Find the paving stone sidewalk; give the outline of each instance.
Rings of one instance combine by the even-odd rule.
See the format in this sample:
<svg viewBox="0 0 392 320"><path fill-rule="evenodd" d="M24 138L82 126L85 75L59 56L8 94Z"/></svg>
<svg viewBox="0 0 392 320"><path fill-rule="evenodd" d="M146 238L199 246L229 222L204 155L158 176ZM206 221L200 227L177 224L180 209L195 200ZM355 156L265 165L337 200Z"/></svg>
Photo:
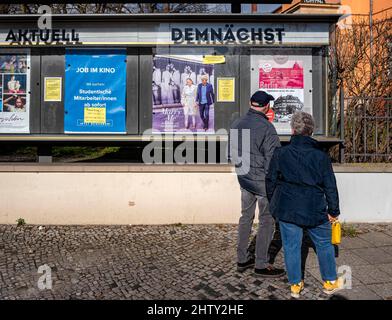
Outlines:
<svg viewBox="0 0 392 320"><path fill-rule="evenodd" d="M268 279L258 278L249 270L241 274L236 272L235 265L236 225L178 225L156 226L45 226L41 228L29 225L20 227L0 225L0 299L290 299L287 279ZM339 265L349 265L352 271L352 289L342 291L332 299L392 299L392 224L386 225L358 225L354 227L362 233L353 238L344 238L340 248L340 255L337 261ZM324 300L330 298L321 292L321 281L316 257L312 251L307 261L306 286L302 299ZM46 263L51 269L52 289L39 290L37 283L42 274L38 274L38 268ZM277 266L283 266L282 253L277 258Z"/></svg>

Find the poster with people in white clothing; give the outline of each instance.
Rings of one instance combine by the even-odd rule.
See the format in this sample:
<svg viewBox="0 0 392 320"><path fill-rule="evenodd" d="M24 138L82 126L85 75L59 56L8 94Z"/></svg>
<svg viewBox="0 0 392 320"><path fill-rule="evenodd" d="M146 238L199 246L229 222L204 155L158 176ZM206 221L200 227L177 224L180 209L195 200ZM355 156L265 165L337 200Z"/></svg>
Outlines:
<svg viewBox="0 0 392 320"><path fill-rule="evenodd" d="M152 122L153 133L214 133L214 112L213 101L209 108L204 108L201 110L200 104L197 99L198 91L198 85L206 82L214 87L214 66L202 63L203 55L155 55L153 62L152 85L153 113ZM206 91L200 90L204 95Z"/></svg>

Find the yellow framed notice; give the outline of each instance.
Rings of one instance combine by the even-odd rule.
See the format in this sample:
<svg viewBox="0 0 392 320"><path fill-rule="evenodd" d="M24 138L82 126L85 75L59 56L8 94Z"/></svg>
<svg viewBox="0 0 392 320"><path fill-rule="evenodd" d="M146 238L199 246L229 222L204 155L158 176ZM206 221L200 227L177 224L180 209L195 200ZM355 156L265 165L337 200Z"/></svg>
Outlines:
<svg viewBox="0 0 392 320"><path fill-rule="evenodd" d="M45 77L44 80L44 101L47 102L61 102L62 100L62 77Z"/></svg>
<svg viewBox="0 0 392 320"><path fill-rule="evenodd" d="M217 80L217 102L235 102L235 78L233 77L228 78L224 77L218 77Z"/></svg>
<svg viewBox="0 0 392 320"><path fill-rule="evenodd" d="M221 55L206 55L204 56L203 57L203 64L220 64L225 63L225 56Z"/></svg>
<svg viewBox="0 0 392 320"><path fill-rule="evenodd" d="M106 107L104 108L90 107L84 107L84 123L91 124L102 124L102 125L106 124Z"/></svg>

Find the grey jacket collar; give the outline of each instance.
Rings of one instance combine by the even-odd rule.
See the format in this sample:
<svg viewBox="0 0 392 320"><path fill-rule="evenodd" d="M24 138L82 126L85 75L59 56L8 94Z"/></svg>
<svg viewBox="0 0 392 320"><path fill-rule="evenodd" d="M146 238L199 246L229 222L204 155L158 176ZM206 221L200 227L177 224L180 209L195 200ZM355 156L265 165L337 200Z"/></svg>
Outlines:
<svg viewBox="0 0 392 320"><path fill-rule="evenodd" d="M250 115L256 115L261 116L268 121L269 121L267 116L262 112L256 110L252 108L249 108L248 113Z"/></svg>

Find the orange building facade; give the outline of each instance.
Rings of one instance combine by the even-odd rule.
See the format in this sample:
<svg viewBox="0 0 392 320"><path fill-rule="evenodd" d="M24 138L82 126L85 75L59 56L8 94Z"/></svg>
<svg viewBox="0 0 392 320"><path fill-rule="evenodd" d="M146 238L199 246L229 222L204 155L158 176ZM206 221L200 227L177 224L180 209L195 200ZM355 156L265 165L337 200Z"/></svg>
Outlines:
<svg viewBox="0 0 392 320"><path fill-rule="evenodd" d="M336 13L350 13L354 15L366 15L370 13L371 9L371 0L293 0L292 4L284 4L275 11L275 13L329 13L327 14ZM392 8L392 0L373 0L373 7L372 11L375 19L380 18L383 16L387 15L391 16Z"/></svg>

